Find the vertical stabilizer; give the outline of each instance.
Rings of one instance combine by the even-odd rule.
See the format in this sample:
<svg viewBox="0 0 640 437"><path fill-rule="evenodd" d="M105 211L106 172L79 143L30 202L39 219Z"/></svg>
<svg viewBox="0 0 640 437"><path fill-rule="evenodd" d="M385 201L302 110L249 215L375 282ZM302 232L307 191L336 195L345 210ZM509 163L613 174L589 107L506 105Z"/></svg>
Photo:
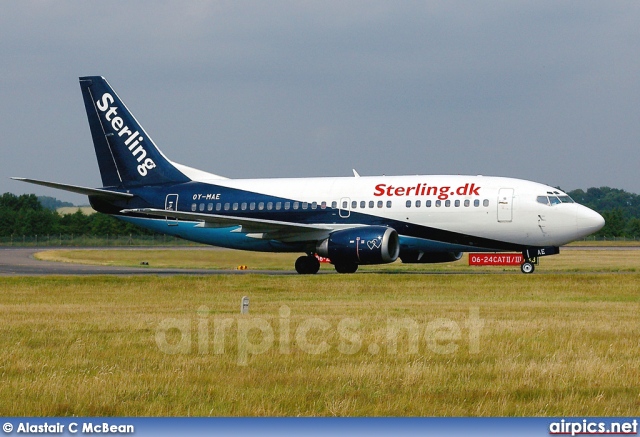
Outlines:
<svg viewBox="0 0 640 437"><path fill-rule="evenodd" d="M191 180L181 172L165 157L105 79L99 76L80 77L80 84L99 166L104 187L116 187L123 188L150 185L187 182Z"/></svg>

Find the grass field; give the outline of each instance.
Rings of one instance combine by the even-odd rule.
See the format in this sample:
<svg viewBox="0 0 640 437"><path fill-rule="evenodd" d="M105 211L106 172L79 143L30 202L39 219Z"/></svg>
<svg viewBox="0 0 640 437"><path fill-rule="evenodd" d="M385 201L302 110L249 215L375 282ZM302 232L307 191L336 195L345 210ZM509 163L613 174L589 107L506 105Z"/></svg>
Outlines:
<svg viewBox="0 0 640 437"><path fill-rule="evenodd" d="M249 270L292 270L296 259L301 254L278 254L202 248L197 250L167 249L106 250L100 249L84 249L70 250L66 249L48 250L36 254L36 258L43 260L100 265L121 266L140 266L141 262L149 262L149 267L162 268L187 268L231 270L245 264ZM539 272L548 271L560 272L581 271L640 272L640 250L595 250L591 248L579 249L573 248L569 250L562 250L560 255L540 258ZM468 255L464 254L462 259L454 263L431 264L403 264L399 261L388 265L361 266L359 272L399 273L404 272L519 272L519 266L482 267L468 266ZM334 271L333 266L329 264L322 264L321 270Z"/></svg>
<svg viewBox="0 0 640 437"><path fill-rule="evenodd" d="M2 277L0 299L2 355L0 359L0 416L91 416L209 416L266 415L289 416L365 415L490 416L636 416L640 410L640 317L640 274L634 271L640 264L633 250L609 260L609 252L596 251L594 257L581 258L581 252L568 251L544 261L539 271L557 270L547 274L419 275L394 271L348 275L284 276L245 275L239 276L105 277ZM563 271L562 265L580 259L579 269L593 269L612 273L575 273ZM250 296L250 315L239 315L241 296ZM218 251L182 251L189 260ZM144 254L152 265L151 254ZM462 264L455 269L470 269Z"/></svg>

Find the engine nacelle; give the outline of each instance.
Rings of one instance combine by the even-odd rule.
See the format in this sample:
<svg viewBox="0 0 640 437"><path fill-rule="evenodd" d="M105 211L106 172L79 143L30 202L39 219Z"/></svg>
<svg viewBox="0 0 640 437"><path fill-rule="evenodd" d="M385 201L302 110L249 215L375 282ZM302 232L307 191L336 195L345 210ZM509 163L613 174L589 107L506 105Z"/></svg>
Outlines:
<svg viewBox="0 0 640 437"><path fill-rule="evenodd" d="M397 232L392 228L381 226L366 226L333 232L328 238L318 243L316 250L318 255L329 258L333 264L347 262L361 265L391 263L397 259L400 251L399 238Z"/></svg>
<svg viewBox="0 0 640 437"><path fill-rule="evenodd" d="M459 260L462 256L462 252L435 252L431 253L427 252L419 253L421 252L410 252L406 254L403 253L400 258L403 263L438 263L451 262Z"/></svg>

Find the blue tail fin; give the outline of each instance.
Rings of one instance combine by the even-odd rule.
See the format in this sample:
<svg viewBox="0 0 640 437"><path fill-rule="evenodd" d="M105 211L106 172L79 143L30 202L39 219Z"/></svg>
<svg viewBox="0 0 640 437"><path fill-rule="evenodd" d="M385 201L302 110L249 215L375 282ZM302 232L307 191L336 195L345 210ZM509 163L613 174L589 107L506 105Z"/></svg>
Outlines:
<svg viewBox="0 0 640 437"><path fill-rule="evenodd" d="M102 180L104 187L113 187L124 188L149 185L187 182L191 180L181 172L164 156L104 78L99 76L80 77L80 83Z"/></svg>

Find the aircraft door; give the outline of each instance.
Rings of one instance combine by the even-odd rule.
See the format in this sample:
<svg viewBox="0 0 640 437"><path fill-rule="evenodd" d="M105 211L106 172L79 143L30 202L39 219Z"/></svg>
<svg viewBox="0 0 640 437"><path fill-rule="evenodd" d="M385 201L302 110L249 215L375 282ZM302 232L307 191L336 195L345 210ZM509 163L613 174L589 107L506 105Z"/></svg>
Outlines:
<svg viewBox="0 0 640 437"><path fill-rule="evenodd" d="M177 211L178 198L178 194L167 194L165 202L165 210L170 211ZM173 218L167 217L166 220L168 226L177 226L177 220Z"/></svg>
<svg viewBox="0 0 640 437"><path fill-rule="evenodd" d="M500 188L498 196L498 201L497 218L498 222L511 222L513 215L513 205L514 189L510 188Z"/></svg>
<svg viewBox="0 0 640 437"><path fill-rule="evenodd" d="M350 215L350 198L345 197L340 199L339 208L339 214L341 218L348 218Z"/></svg>

